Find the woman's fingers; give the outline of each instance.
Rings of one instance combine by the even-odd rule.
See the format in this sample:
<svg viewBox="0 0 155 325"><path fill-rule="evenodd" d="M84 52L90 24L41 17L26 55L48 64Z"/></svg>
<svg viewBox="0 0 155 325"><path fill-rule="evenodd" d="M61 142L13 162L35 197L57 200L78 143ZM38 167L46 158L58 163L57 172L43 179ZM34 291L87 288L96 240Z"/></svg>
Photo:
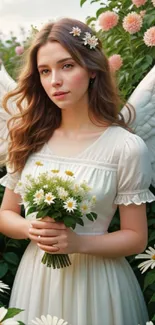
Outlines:
<svg viewBox="0 0 155 325"><path fill-rule="evenodd" d="M47 221L47 217L45 218L38 221L36 220L31 221L32 228L43 229L59 229L61 230L66 229L66 225L65 227L64 223L61 222L49 221L49 219L53 220L53 219L48 217L49 218Z"/></svg>
<svg viewBox="0 0 155 325"><path fill-rule="evenodd" d="M29 229L29 233L32 235L36 236L49 237L58 236L58 234L59 234L61 230L58 231L57 229L48 229L36 228L32 227Z"/></svg>

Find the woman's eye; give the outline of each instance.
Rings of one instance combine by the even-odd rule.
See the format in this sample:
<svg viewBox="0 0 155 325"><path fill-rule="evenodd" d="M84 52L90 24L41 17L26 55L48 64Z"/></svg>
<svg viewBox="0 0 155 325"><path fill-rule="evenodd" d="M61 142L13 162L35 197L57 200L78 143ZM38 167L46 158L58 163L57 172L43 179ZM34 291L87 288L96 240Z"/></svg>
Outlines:
<svg viewBox="0 0 155 325"><path fill-rule="evenodd" d="M40 74L45 75L49 73L49 70L48 69L44 69L40 71Z"/></svg>
<svg viewBox="0 0 155 325"><path fill-rule="evenodd" d="M73 67L73 64L65 64L63 67L63 69L68 69Z"/></svg>

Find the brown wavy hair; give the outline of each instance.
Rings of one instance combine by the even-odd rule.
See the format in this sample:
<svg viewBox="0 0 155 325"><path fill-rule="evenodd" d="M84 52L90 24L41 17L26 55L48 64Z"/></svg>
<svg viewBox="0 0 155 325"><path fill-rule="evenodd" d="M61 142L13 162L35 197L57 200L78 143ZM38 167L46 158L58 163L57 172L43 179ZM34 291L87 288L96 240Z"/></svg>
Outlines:
<svg viewBox="0 0 155 325"><path fill-rule="evenodd" d="M16 89L5 96L3 103L4 108L8 111L7 105L10 99L15 100L19 113L11 118L8 123L9 133L8 161L15 171L22 170L30 154L36 152L49 140L53 133L61 124L61 111L59 107L52 102L41 85L39 73L37 67L37 55L39 48L49 42L57 41L66 49L77 63L88 70L97 73L93 82L89 87L89 116L95 123L99 122L101 126L105 123L119 125L126 128L127 125L119 111L120 100L117 88L110 72L108 61L105 55L100 41L95 49L91 50L88 46L84 46L82 38L85 32L94 33L87 25L77 20L65 18L55 22L49 23L42 28L37 34L27 52L26 59L23 67L19 76ZM82 33L79 37L73 37L71 33L73 26L77 26L81 29Z"/></svg>

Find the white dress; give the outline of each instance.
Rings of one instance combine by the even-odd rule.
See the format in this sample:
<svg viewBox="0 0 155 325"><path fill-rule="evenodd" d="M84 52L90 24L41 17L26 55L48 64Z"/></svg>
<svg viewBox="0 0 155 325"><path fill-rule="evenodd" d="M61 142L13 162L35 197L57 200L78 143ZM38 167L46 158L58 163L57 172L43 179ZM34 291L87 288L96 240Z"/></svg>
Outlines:
<svg viewBox="0 0 155 325"><path fill-rule="evenodd" d="M23 321L26 325L30 325L33 318L48 314L65 319L71 325L145 325L149 319L142 293L136 278L129 264L125 258L107 258L83 254L71 254L70 257L72 265L62 269L51 269L40 263L44 252L40 250L36 244L31 242L28 246L21 260L15 279L11 296L10 306L26 310L18 315L18 320ZM118 205L123 204L127 205L132 203L139 204L143 202L150 202L155 200L154 196L148 189L151 182L151 170L148 151L142 139L118 126L112 126L107 129L94 143L74 157L62 157L54 155L46 143L39 152L30 156L20 177L28 174L37 175L40 171L44 171L49 169L72 170L79 181L86 180L94 190L97 200L96 211L98 215L97 219L94 223L86 219L84 227L78 225L74 230L81 235L94 235L106 233ZM19 175L8 175L1 180L1 184L12 189L16 186ZM36 161L42 162L42 166L37 166Z"/></svg>

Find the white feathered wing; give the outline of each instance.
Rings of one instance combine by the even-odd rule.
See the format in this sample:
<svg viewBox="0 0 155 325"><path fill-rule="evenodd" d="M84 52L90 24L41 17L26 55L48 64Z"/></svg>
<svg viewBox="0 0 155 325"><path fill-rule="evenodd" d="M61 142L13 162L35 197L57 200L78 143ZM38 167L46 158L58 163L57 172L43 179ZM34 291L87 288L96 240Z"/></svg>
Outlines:
<svg viewBox="0 0 155 325"><path fill-rule="evenodd" d="M153 173L152 178L152 184L155 188L155 65L139 84L130 97L128 101L131 105L133 105L136 111L136 119L131 122L130 126L136 134L142 138L146 144L149 150L151 161ZM125 105L121 111L126 121L128 119L129 113Z"/></svg>
<svg viewBox="0 0 155 325"><path fill-rule="evenodd" d="M8 142L8 133L7 122L10 118L12 114L13 116L16 112L17 114L17 108L14 102L10 102L9 100L9 108L10 114L7 113L2 106L2 100L5 94L10 91L14 89L16 87L16 83L10 76L5 69L4 65L2 64L0 64L0 161L4 160L7 154Z"/></svg>

